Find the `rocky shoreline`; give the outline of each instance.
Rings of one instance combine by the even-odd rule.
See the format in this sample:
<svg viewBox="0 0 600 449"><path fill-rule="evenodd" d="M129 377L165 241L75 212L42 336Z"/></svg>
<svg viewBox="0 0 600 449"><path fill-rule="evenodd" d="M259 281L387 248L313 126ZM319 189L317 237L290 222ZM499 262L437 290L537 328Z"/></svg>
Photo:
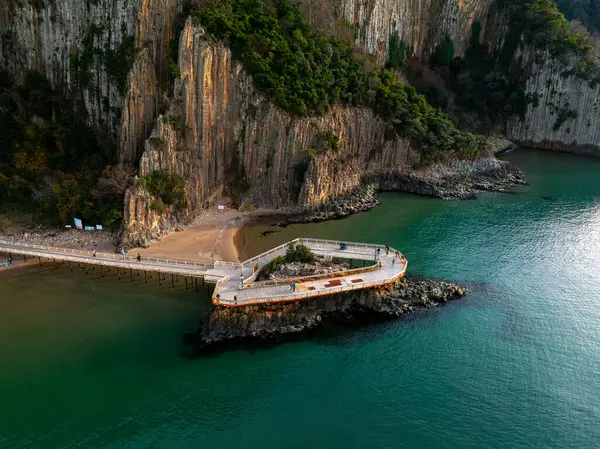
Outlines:
<svg viewBox="0 0 600 449"><path fill-rule="evenodd" d="M476 162L456 160L449 164L436 164L424 169L403 173L391 173L369 176L362 185L343 195L329 199L316 209L302 214L292 215L285 220L284 224L319 222L335 219L341 219L354 214L372 209L379 204L378 194L382 191L397 191L449 200L475 199L478 192L489 191L509 193L514 186L527 185L526 177L520 169L505 161L501 161L494 158L483 158Z"/></svg>
<svg viewBox="0 0 600 449"><path fill-rule="evenodd" d="M185 334L184 341L188 344L192 345L199 354L247 342L278 341L284 338L302 335L321 326L329 321L346 321L366 317L385 319L395 318L412 311L442 305L449 301L464 297L467 293L467 288L453 283L417 277L409 277L397 281L394 285L376 289L369 289L326 296L298 302L234 307L213 306L206 316L197 332L193 334Z"/></svg>
<svg viewBox="0 0 600 449"><path fill-rule="evenodd" d="M37 226L31 229L4 232L0 235L0 239L23 242L31 244L73 249L91 250L94 249L111 252L116 250L119 240L119 233L107 230L101 231L83 231L74 229L56 228L41 226Z"/></svg>

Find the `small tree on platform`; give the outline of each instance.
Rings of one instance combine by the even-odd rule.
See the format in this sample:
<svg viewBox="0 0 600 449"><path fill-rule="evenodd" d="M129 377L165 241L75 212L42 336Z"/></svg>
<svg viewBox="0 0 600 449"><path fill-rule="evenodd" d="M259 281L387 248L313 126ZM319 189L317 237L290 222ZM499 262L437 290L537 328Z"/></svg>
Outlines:
<svg viewBox="0 0 600 449"><path fill-rule="evenodd" d="M287 248L285 258L284 256L285 263L292 263L296 262L301 263L313 263L316 259L316 257L307 246L300 244L296 245L293 241Z"/></svg>

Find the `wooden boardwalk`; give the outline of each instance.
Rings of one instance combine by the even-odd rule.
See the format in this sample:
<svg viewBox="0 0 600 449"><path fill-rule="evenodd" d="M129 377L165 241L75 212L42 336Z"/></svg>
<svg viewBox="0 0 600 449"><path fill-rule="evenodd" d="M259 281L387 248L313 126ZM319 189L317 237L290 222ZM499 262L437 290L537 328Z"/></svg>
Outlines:
<svg viewBox="0 0 600 449"><path fill-rule="evenodd" d="M347 243L345 248L341 250L340 241L300 238L292 243L306 245L314 254L327 260L335 258L369 261L376 262L368 267L317 276L312 276L281 281L254 282L256 274L274 258L285 254L287 247L291 242L279 246L243 262L219 261L205 263L182 260L142 257L140 262L130 255L121 256L117 254L99 253L94 258L89 251L84 251L27 244L18 242L0 241L0 252L23 255L27 257L36 258L101 267L102 275L105 269L116 268L119 274L121 269L140 272L156 272L163 275L184 276L187 284L187 278L201 278L206 282L216 284L212 299L214 304L233 307L265 303L297 301L325 295L386 285L394 282L406 275L407 261L399 252L391 248L387 254L385 246L381 245L358 243ZM290 286L291 281L297 285L294 292Z"/></svg>

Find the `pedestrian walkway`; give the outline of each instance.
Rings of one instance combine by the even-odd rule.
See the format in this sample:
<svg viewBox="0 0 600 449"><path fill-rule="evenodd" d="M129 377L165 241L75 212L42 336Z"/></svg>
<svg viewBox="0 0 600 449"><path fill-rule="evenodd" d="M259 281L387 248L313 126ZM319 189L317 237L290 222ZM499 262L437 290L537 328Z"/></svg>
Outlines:
<svg viewBox="0 0 600 449"><path fill-rule="evenodd" d="M23 255L29 257L96 266L121 268L125 269L197 278L216 285L212 298L214 304L225 306L237 306L303 300L331 294L375 287L391 284L406 275L407 261L401 254L394 249L379 245L304 238L300 238L279 246L243 262L219 261L202 263L183 260L143 257L139 261L134 257L115 254L97 253L95 257L89 252L15 242L0 241L0 252ZM335 258L357 261L371 261L376 263L369 266L323 275L295 278L284 281L255 282L255 278L262 268L276 257L285 255L287 248L291 243L305 245L317 256L329 261ZM297 286L293 291L290 286L291 282Z"/></svg>

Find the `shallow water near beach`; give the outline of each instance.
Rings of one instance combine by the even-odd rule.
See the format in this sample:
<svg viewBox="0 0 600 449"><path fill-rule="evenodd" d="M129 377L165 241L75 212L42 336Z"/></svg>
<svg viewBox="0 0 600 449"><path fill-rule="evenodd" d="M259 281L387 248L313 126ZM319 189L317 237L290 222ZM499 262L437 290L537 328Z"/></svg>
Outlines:
<svg viewBox="0 0 600 449"><path fill-rule="evenodd" d="M263 349L230 351L202 359L191 359L181 343L181 334L195 330L199 319L209 305L206 289L186 291L182 279L173 289L168 281L159 287L155 278L145 285L142 277L117 279L113 272L102 278L99 273L46 266L0 273L0 448L291 448L594 448L600 438L600 159L522 150L504 156L524 169L531 184L511 194L485 193L475 201L450 202L401 194L384 194L379 208L344 220L279 228L261 224L243 230L244 252L251 255L295 237L308 236L350 241L387 242L404 252L409 261L409 272L466 283L472 292L466 299L396 320Z"/></svg>

